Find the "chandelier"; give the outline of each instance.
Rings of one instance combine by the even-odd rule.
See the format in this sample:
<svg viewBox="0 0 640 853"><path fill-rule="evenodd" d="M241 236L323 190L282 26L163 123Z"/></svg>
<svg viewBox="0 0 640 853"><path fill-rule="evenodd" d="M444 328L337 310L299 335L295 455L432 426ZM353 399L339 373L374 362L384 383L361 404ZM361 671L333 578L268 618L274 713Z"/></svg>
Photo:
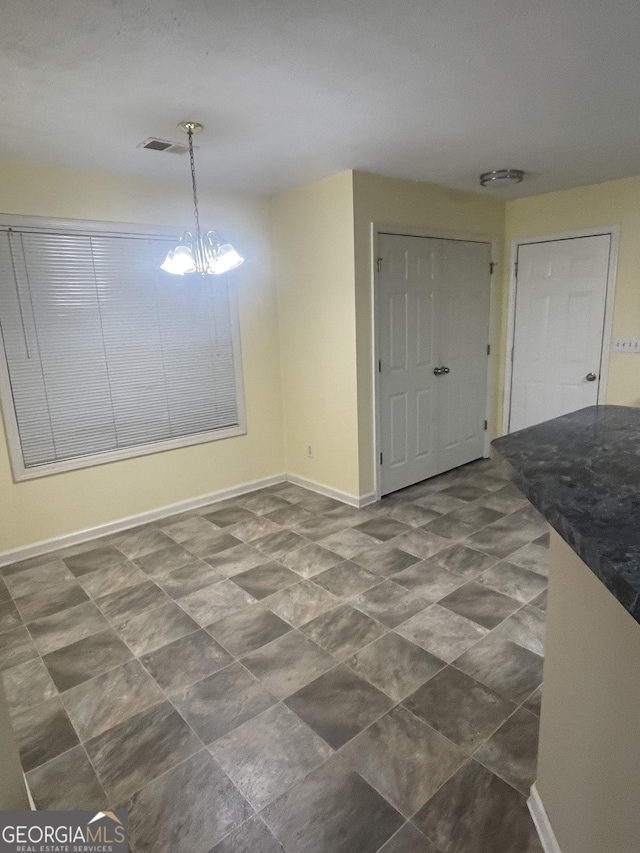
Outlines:
<svg viewBox="0 0 640 853"><path fill-rule="evenodd" d="M168 253L160 269L175 275L182 275L193 273L218 275L233 269L243 263L243 259L230 243L224 242L216 230L209 230L203 233L200 227L194 158L193 135L203 131L203 126L196 122L188 121L178 124L179 129L187 133L188 137L195 224L195 231L187 230L183 233L177 246Z"/></svg>

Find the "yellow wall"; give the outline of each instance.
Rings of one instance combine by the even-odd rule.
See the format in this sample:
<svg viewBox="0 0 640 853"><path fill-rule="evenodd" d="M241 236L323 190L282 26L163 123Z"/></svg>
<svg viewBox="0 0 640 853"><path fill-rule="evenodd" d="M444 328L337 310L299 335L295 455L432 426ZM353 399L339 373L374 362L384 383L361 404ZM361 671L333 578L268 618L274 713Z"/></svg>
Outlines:
<svg viewBox="0 0 640 853"><path fill-rule="evenodd" d="M504 345L506 338L509 248L513 240L595 227L620 225L620 240L613 323L613 337L640 337L640 176L616 181L511 201L506 204L505 257L502 280L503 310L501 328L500 385L503 389ZM640 406L640 355L610 354L607 403Z"/></svg>
<svg viewBox="0 0 640 853"><path fill-rule="evenodd" d="M278 473L284 470L276 297L272 271L269 200L253 196L215 197L201 190L202 220L229 231L247 260L237 273L238 295L247 411L248 435L145 456L14 484L5 442L0 439L0 552L79 530ZM0 165L0 213L110 221L187 227L192 218L188 181L173 185L62 170L30 164L4 163Z"/></svg>
<svg viewBox="0 0 640 853"><path fill-rule="evenodd" d="M388 178L364 172L354 172L355 265L356 274L359 452L361 461L360 472L360 494L374 491L374 439L372 393L372 335L371 250L370 245L371 223L452 233L459 236L485 236L497 240L497 253L501 252L504 227L504 201L475 194L455 191L431 184ZM495 387L490 392L495 400Z"/></svg>
<svg viewBox="0 0 640 853"><path fill-rule="evenodd" d="M272 206L279 307L286 458L286 471L352 495L359 495L359 480L354 279L352 172L344 173L274 196ZM313 459L307 456L307 445L313 446Z"/></svg>

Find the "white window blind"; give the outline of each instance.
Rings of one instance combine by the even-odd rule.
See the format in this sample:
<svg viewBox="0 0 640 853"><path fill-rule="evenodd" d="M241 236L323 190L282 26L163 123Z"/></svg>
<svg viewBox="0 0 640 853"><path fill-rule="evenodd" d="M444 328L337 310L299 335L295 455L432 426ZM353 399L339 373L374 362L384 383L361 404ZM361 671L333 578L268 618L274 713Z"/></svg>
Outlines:
<svg viewBox="0 0 640 853"><path fill-rule="evenodd" d="M172 276L159 269L171 243L168 239L120 234L61 233L8 229L0 231L0 319L8 382L3 401L17 434L21 464L27 472L76 459L75 467L129 455L184 444L243 432L237 319L229 290L229 277Z"/></svg>

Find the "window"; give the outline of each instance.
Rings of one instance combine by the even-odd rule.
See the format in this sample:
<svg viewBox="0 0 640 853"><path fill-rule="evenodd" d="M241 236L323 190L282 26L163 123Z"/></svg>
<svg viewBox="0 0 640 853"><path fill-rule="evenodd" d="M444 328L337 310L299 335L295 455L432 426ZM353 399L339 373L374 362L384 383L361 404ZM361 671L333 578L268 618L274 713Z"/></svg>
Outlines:
<svg viewBox="0 0 640 853"><path fill-rule="evenodd" d="M5 360L0 359L3 404L15 477L21 479L239 434L245 431L236 306L232 291L233 275L178 278L159 269L172 242L169 237L86 230L0 226L0 325Z"/></svg>

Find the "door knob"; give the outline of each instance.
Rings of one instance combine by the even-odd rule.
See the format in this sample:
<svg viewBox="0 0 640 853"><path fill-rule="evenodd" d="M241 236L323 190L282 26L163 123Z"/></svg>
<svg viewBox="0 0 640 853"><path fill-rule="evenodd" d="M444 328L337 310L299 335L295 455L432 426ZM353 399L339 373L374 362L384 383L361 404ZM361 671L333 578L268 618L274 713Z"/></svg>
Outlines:
<svg viewBox="0 0 640 853"><path fill-rule="evenodd" d="M451 373L450 372L450 368L448 367L443 366L441 369L442 373L447 374Z"/></svg>
<svg viewBox="0 0 640 853"><path fill-rule="evenodd" d="M590 372L585 377L587 381L591 382L596 381L597 377L596 373Z"/></svg>
<svg viewBox="0 0 640 853"><path fill-rule="evenodd" d="M444 368L440 367L436 367L433 371L434 375L440 375L444 372Z"/></svg>

